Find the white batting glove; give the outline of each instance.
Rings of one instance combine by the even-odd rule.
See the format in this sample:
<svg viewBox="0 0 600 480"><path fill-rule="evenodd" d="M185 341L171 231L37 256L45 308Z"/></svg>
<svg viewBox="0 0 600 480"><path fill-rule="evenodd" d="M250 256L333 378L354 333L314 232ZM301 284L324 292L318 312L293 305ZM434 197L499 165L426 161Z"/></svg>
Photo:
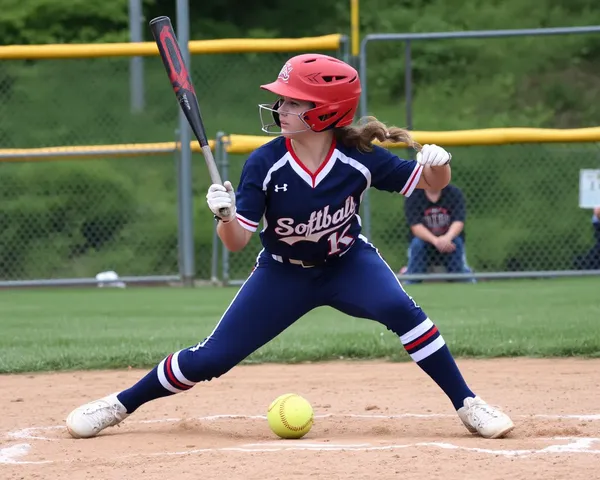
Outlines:
<svg viewBox="0 0 600 480"><path fill-rule="evenodd" d="M423 166L427 165L434 166L440 166L445 165L449 163L452 157L450 153L445 150L441 147L433 144L426 144L422 146L421 151L417 153L416 157L416 161Z"/></svg>
<svg viewBox="0 0 600 480"><path fill-rule="evenodd" d="M232 186L231 182L227 181L223 183L225 185L213 184L209 188L206 197L208 206L215 216L220 217L222 221L227 222L233 219L235 215L235 209L236 201L235 192ZM220 213L220 209L229 207L230 211L229 216L223 217Z"/></svg>

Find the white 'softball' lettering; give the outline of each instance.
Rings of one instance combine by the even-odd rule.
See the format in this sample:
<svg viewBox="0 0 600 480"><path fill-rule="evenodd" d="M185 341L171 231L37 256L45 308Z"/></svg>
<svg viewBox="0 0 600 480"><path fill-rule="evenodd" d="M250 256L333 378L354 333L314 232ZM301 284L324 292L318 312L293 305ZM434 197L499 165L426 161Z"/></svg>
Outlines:
<svg viewBox="0 0 600 480"><path fill-rule="evenodd" d="M336 231L354 217L356 213L356 205L352 196L346 198L345 205L331 214L329 205L318 211L313 211L310 215L308 222L304 223L296 223L293 218L285 217L277 220L277 227L274 229L275 233L282 237L280 240L290 245L302 241L308 241L316 243L326 234ZM335 237L335 244L338 246L340 241L343 245L342 239L350 238L345 236L349 228L349 225L340 237Z"/></svg>

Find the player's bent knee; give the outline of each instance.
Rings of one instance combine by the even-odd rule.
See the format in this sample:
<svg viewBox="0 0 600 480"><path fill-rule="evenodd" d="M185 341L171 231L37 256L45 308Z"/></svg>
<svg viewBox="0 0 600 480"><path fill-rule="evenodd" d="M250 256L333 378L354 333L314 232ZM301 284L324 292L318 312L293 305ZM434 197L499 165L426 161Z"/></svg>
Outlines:
<svg viewBox="0 0 600 480"><path fill-rule="evenodd" d="M376 310L374 317L381 323L396 334L401 335L423 321L427 316L420 307L412 302L400 301L392 299L382 299Z"/></svg>

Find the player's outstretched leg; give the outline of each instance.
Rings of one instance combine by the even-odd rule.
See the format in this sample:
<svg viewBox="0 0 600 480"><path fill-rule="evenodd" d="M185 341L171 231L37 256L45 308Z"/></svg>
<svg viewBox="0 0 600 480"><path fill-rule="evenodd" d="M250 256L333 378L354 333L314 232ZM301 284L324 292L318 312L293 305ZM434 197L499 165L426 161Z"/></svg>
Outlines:
<svg viewBox="0 0 600 480"><path fill-rule="evenodd" d="M361 241L356 244L348 254L337 262L336 268L332 268L327 288L331 306L352 316L377 320L399 336L406 351L422 370L429 375L448 396L462 421L470 432L477 433L486 438L498 438L503 436L514 428L513 422L506 414L484 402L467 385L439 330L410 296L405 292L393 271L380 256L374 247Z"/></svg>
<svg viewBox="0 0 600 480"><path fill-rule="evenodd" d="M169 355L144 377L130 388L84 405L72 411L67 418L67 429L74 438L93 437L106 428L118 424L143 404L155 399L189 390L198 382L211 380L224 374L253 352L272 339L306 313L317 306L314 293L314 272L280 264L267 263L257 267L238 293L211 334L202 342L194 346Z"/></svg>

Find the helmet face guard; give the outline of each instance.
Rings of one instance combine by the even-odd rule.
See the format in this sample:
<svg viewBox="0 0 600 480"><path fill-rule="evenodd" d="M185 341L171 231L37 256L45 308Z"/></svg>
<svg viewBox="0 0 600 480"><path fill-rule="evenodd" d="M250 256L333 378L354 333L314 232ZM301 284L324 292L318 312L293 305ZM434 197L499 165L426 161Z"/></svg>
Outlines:
<svg viewBox="0 0 600 480"><path fill-rule="evenodd" d="M259 104L259 114L261 122L261 130L268 134L276 134L278 135L284 133L282 130L280 120L279 107L281 103L281 99L274 103L276 104ZM306 112L297 114L295 113L288 113L286 114L296 116L303 122L306 127L305 129L288 132L285 134L300 133L312 130L304 118Z"/></svg>
<svg viewBox="0 0 600 480"><path fill-rule="evenodd" d="M307 125L307 129L317 132L321 132L329 129L347 126L352 123L357 110L361 92L360 82L357 71L349 65L335 58L324 55L314 54L306 54L293 57L282 68L275 82L260 87L281 97L288 97L313 103L314 107L299 115L303 123ZM259 105L259 111L261 116L262 130L268 133L272 133L272 128L279 125L278 102L273 105ZM262 114L264 110L270 111L274 122L265 122Z"/></svg>

